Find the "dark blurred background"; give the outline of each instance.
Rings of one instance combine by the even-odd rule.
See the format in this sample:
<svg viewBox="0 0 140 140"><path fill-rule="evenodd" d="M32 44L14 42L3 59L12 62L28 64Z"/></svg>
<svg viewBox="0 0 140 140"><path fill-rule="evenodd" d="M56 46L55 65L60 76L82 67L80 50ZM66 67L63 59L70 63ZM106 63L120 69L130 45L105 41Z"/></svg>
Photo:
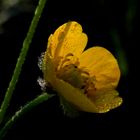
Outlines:
<svg viewBox="0 0 140 140"><path fill-rule="evenodd" d="M129 99L130 95L132 100L136 97L134 85L135 81L137 58L136 53L136 48L138 41L136 33L138 29L138 0L110 1L112 0L85 0L81 1L71 0L67 1L59 0L48 0L38 26L31 45L16 88L8 110L7 116L13 115L16 110L20 109L20 107L34 98L42 92L37 82L37 78L42 75L42 74L37 65L38 59L42 51L45 51L48 37L52 33L62 24L73 19L82 25L84 31L88 36L88 43L87 47L91 47L97 45L102 46L111 51L118 60L122 74L119 85L117 89L124 101L121 106L105 114L101 114L83 113L78 117L74 119L69 118L64 115L59 103L59 98L54 97L48 101L41 104L19 119L8 132L4 140L17 139L33 139L39 137L40 140L49 137L54 138L57 133L58 138L66 138L70 136L75 137L75 135L81 136L85 135L94 137L98 134L103 135L108 137L113 133L116 135L129 134L128 132L132 130L131 124L133 124L133 120L131 117ZM0 104L2 101L7 87L12 75L22 44L27 32L34 13L35 8L39 0L1 0L0 3ZM67 133L67 137L63 136Z"/></svg>

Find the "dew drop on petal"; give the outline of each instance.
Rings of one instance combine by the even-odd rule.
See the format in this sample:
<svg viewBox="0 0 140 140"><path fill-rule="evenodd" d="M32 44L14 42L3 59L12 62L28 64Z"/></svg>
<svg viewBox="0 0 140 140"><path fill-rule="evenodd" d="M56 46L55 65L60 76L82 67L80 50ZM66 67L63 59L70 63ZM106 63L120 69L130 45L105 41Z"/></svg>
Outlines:
<svg viewBox="0 0 140 140"><path fill-rule="evenodd" d="M40 54L42 55L39 57L38 58L38 66L40 69L41 71L42 69L42 65L45 53L44 52Z"/></svg>
<svg viewBox="0 0 140 140"><path fill-rule="evenodd" d="M47 84L45 80L40 77L37 79L37 81L40 86L42 91L45 91L46 89Z"/></svg>

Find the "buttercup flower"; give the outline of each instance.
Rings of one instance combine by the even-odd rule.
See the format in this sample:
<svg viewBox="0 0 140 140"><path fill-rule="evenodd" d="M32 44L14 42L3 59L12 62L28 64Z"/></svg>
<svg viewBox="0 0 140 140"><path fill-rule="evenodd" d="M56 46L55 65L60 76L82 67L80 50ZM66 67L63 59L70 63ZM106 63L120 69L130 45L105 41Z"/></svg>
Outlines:
<svg viewBox="0 0 140 140"><path fill-rule="evenodd" d="M114 89L117 87L120 77L120 70L117 61L114 57L109 51L102 47L96 46L88 49L84 51L87 43L87 35L82 32L82 28L80 24L74 21L65 23L61 26L52 34L50 36L48 40L47 49L43 58L42 68L44 79L48 86L50 86L61 96L68 102L74 106L79 110L88 112L103 113L108 111L121 105L122 101L122 98L118 96L118 92Z"/></svg>

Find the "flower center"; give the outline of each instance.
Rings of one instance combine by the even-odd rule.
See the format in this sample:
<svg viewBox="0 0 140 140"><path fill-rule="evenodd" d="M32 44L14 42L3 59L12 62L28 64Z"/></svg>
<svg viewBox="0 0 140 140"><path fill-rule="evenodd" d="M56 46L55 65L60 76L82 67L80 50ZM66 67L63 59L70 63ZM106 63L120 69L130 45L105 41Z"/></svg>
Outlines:
<svg viewBox="0 0 140 140"><path fill-rule="evenodd" d="M58 78L62 79L67 82L69 83L76 88L78 88L82 90L85 94L91 94L89 93L94 91L92 90L96 90L95 85L95 81L96 81L95 77L90 77L90 75L88 71L84 70L84 68L80 68L78 67L80 63L78 59L79 58L77 58L71 54L67 54L64 58L60 58L62 59L60 60L58 66L57 64L57 68L56 73Z"/></svg>

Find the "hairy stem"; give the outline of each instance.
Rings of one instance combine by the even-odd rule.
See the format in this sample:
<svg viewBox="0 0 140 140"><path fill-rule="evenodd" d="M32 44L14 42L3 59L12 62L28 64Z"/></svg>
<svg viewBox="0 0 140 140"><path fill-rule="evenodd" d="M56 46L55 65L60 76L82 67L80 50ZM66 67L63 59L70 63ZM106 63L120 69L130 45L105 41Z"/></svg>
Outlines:
<svg viewBox="0 0 140 140"><path fill-rule="evenodd" d="M14 116L12 116L9 120L0 131L0 140L4 137L7 132L15 122L17 120L21 117L26 113L41 103L47 100L54 95L49 95L46 93L44 93L40 95L33 100L28 103L24 106L18 111L16 112Z"/></svg>

